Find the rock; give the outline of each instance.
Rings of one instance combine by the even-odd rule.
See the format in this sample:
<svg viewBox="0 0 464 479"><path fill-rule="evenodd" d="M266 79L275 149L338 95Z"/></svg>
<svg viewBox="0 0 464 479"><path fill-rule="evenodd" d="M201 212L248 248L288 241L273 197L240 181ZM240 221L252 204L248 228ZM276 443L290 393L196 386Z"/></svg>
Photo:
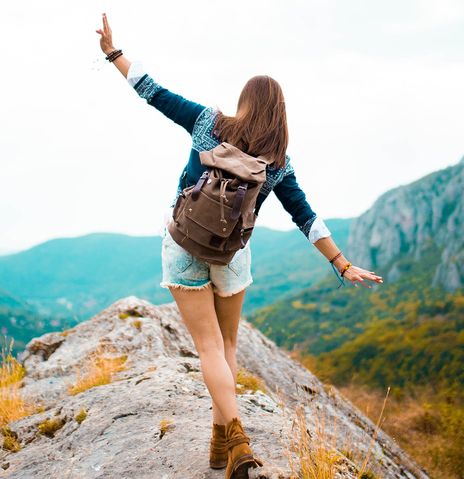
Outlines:
<svg viewBox="0 0 464 479"><path fill-rule="evenodd" d="M432 287L442 286L445 290L453 291L464 285L464 164L462 160L457 164L435 172L409 184L397 187L381 195L367 211L353 220L347 246L348 256L353 263L362 264L363 268L372 270L391 281L398 279L401 274L400 266L405 260L417 262L425 257L434 272ZM432 250L431 256L426 255Z"/></svg>
<svg viewBox="0 0 464 479"><path fill-rule="evenodd" d="M200 361L174 302L157 306L131 296L120 300L92 318L63 333L50 333L31 341L20 357L26 369L22 394L30 400L42 403L45 410L11 423L9 427L17 436L22 448L17 453L2 451L0 477L20 479L51 478L87 479L94 478L180 479L223 478L224 470L216 471L209 468L208 457L212 420L210 395L202 379ZM290 440L295 438L295 411L301 407L307 421L307 431L313 448L326 440L335 445L340 454L338 478L357 478L355 465L345 454L362 458L372 444L370 470L383 478L427 479L427 475L381 430L373 441L375 426L334 388L327 388L309 371L293 360L243 318L239 330L238 363L263 380L267 393L259 390L238 395L239 411L247 434L251 437L253 450L265 465L250 472L250 478L292 478L289 458L297 459L289 451ZM112 382L88 389L76 395L68 395L67 388L75 379L76 371L95 350L113 357L127 356L126 369L116 373ZM48 419L53 419L58 425L51 435L41 434L38 426ZM325 420L326 437L319 438L316 431L321 419Z"/></svg>

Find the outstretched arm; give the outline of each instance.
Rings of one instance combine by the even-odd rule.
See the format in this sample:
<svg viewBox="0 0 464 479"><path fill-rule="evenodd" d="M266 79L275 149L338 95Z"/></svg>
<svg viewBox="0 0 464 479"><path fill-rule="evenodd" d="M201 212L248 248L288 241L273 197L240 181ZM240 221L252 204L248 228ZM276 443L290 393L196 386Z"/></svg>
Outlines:
<svg viewBox="0 0 464 479"><path fill-rule="evenodd" d="M95 31L101 35L100 40L100 45L103 52L108 56L111 52L115 50L113 43L112 36L112 32L110 27L105 12L102 15L103 29L98 29ZM121 55L112 62L117 68L126 79L129 69L131 63L124 55Z"/></svg>
<svg viewBox="0 0 464 479"><path fill-rule="evenodd" d="M293 168L288 162L285 170L283 179L274 187L274 191L284 208L291 216L293 221L310 241L329 261L338 254L340 250L332 238L330 231L325 224L322 218L318 217L307 202L305 193L298 185ZM344 272L343 277L348 279L357 287L356 280L370 289L370 285L365 285L364 278L379 283L383 282L381 276L376 275L373 271L368 271L356 266L352 265ZM346 264L350 262L342 253L337 259L333 261L333 265L341 272Z"/></svg>
<svg viewBox="0 0 464 479"><path fill-rule="evenodd" d="M124 55L120 55L112 62L121 73L127 80L141 98L145 99L147 103L160 111L167 117L184 128L191 134L196 120L198 116L206 107L203 105L186 99L180 95L174 93L163 87L144 71L140 62L130 62ZM107 55L115 50L112 39L112 32L105 13L103 13L103 28L95 31L101 35L100 44L103 52Z"/></svg>
<svg viewBox="0 0 464 479"><path fill-rule="evenodd" d="M358 281L364 286L369 288L372 286L365 284L364 278L378 283L383 283L382 277L375 274L375 271L368 271L352 264L344 273L343 277L347 279L357 286L356 280ZM331 236L323 237L314 242L314 246L330 261L334 257L340 252L340 248L335 243ZM333 263L340 273L344 266L349 262L345 256L342 253Z"/></svg>

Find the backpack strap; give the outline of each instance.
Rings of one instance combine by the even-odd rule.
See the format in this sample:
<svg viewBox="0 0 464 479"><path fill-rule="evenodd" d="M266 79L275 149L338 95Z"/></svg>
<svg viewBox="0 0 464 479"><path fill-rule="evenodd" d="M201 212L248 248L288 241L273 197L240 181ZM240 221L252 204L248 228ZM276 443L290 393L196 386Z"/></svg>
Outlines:
<svg viewBox="0 0 464 479"><path fill-rule="evenodd" d="M200 191L203 186L209 175L209 171L207 170L202 173L202 174L192 191L191 195L191 199L195 202L198 198L200 193Z"/></svg>
<svg viewBox="0 0 464 479"><path fill-rule="evenodd" d="M242 204L247 190L248 183L247 182L243 182L238 186L237 191L234 200L233 206L232 207L231 216L230 216L232 220L236 220L240 216Z"/></svg>

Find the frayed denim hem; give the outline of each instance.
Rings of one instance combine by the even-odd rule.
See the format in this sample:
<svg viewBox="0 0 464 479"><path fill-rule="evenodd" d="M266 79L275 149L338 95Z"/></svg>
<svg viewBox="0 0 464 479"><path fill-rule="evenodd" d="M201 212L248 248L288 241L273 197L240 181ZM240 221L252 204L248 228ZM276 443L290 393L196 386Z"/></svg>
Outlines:
<svg viewBox="0 0 464 479"><path fill-rule="evenodd" d="M160 287L168 289L171 287L180 289L185 290L200 290L205 289L211 285L213 285L212 284L211 280L206 283L202 285L198 286L189 286L177 283L163 282L160 283Z"/></svg>
<svg viewBox="0 0 464 479"><path fill-rule="evenodd" d="M218 291L216 287L213 288L214 293L221 297L229 297L240 292L250 285L252 282L253 284L253 279L250 279L235 290L228 292L226 292Z"/></svg>

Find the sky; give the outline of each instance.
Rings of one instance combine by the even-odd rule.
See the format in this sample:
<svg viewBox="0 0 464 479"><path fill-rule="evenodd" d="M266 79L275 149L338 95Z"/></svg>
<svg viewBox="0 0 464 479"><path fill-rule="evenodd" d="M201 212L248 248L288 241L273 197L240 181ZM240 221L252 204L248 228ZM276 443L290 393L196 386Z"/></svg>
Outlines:
<svg viewBox="0 0 464 479"><path fill-rule="evenodd" d="M3 48L0 81L0 255L22 250L53 238L73 237L95 232L110 232L134 235L159 235L162 231L165 212L176 192L178 177L188 159L192 139L187 132L140 98L115 66L105 61L95 30L101 27L101 13L106 12L113 34L113 43L131 61L142 61L146 70L160 85L191 100L234 114L240 91L250 76L267 73L279 82L285 95L290 138L288 150L299 184L313 210L324 219L356 217L371 207L380 194L437 170L457 163L464 154L464 61L464 2L460 0L392 0L385 2L366 0L242 0L150 1L124 2L120 0L71 2L54 0L20 1L0 3L0 40ZM296 227L273 193L262 206L257 225L286 230Z"/></svg>

